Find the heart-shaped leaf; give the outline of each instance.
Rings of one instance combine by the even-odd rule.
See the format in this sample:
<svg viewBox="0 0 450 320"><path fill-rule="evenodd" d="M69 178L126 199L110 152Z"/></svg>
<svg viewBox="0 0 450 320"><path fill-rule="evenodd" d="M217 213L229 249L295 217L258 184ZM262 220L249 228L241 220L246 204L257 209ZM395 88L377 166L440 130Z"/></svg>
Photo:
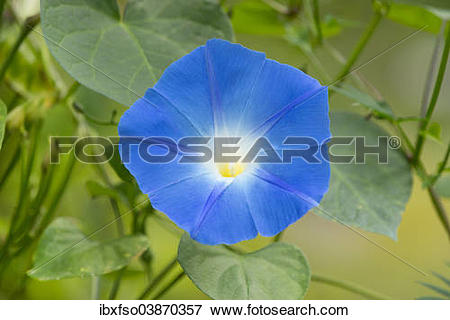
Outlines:
<svg viewBox="0 0 450 320"><path fill-rule="evenodd" d="M331 177L329 190L320 204L320 209L315 209L315 213L330 219L335 219L343 223L361 228L368 231L384 234L394 239L397 237L397 229L401 221L401 217L411 193L412 185L412 177L410 165L402 152L396 149L392 149L387 145L388 164L379 163L377 155L365 154L365 163L350 163L346 164L336 163L331 163ZM350 113L332 113L331 118L331 130L334 136L365 137L365 146L378 145L378 137L388 137L388 133L372 122L359 115ZM355 142L348 145L335 145L328 150L334 155L355 155ZM356 148L357 153L361 152L362 148Z"/></svg>
<svg viewBox="0 0 450 320"><path fill-rule="evenodd" d="M438 33L440 30L441 22L442 24L441 18L434 14L428 9L422 7L400 3L392 3L387 14L387 18L399 23L412 27L420 29L426 26L424 30L429 32Z"/></svg>
<svg viewBox="0 0 450 320"><path fill-rule="evenodd" d="M339 86L334 86L330 88L338 93L356 101L365 107L381 116L389 119L393 119L394 115L389 105L383 102L379 102L373 98L369 95L361 91L350 85L346 84L343 84Z"/></svg>
<svg viewBox="0 0 450 320"><path fill-rule="evenodd" d="M0 100L0 151L2 146L4 136L5 128L6 121L7 109L6 105L4 104L2 100Z"/></svg>
<svg viewBox="0 0 450 320"><path fill-rule="evenodd" d="M403 3L420 6L424 7L428 7L440 9L445 9L450 10L450 2L447 0L390 0L393 2Z"/></svg>
<svg viewBox="0 0 450 320"><path fill-rule="evenodd" d="M53 55L69 74L82 84L125 105L131 104L159 79L162 73L168 65L204 43L211 38L232 39L232 30L228 18L215 0L135 0L121 1L122 11L115 0L90 1L80 0L41 0L42 29L48 45Z"/></svg>
<svg viewBox="0 0 450 320"><path fill-rule="evenodd" d="M32 269L28 271L28 275L33 278L41 280L56 280L65 278L97 276L115 271L129 264L132 258L138 255L148 247L148 239L144 236L128 236L109 241L99 242L90 240L77 228L73 219L63 217L55 220L44 232L39 242L34 258L34 264Z"/></svg>
<svg viewBox="0 0 450 320"><path fill-rule="evenodd" d="M188 276L200 290L215 299L302 299L308 288L310 280L310 270L306 259L301 250L292 245L284 243L274 243L260 250L246 254L238 252L225 246L209 246L198 243L185 234L181 239L178 254L178 260Z"/></svg>
<svg viewBox="0 0 450 320"><path fill-rule="evenodd" d="M446 0L391 0L394 2L408 4L425 8L440 18L444 20L446 20L450 19L450 1ZM426 21L423 21L423 22L422 26L426 25Z"/></svg>

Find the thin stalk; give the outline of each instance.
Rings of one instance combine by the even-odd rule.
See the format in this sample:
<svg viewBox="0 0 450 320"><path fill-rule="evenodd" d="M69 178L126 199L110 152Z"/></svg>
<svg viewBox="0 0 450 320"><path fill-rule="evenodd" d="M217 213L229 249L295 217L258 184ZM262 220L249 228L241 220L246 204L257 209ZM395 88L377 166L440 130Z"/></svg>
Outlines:
<svg viewBox="0 0 450 320"><path fill-rule="evenodd" d="M120 237L124 236L125 232L125 229L119 208L117 200L113 198L110 198L110 203L113 209L115 220L116 218L117 226L117 230L118 234Z"/></svg>
<svg viewBox="0 0 450 320"><path fill-rule="evenodd" d="M97 277L93 277L91 281L91 300L99 300L100 298L100 285L101 281L99 276L95 276Z"/></svg>
<svg viewBox="0 0 450 320"><path fill-rule="evenodd" d="M39 215L41 207L48 194L53 178L55 166L56 165L50 164L47 169L43 170L38 189L38 191L35 197L32 201L29 210L31 214L28 218L24 220L22 224L18 227L17 232L18 237L23 237L21 238L26 239L27 234L34 225ZM19 238L17 241L18 242L22 240Z"/></svg>
<svg viewBox="0 0 450 320"><path fill-rule="evenodd" d="M317 34L317 40L319 44L322 44L323 42L323 37L320 19L320 11L319 7L318 0L312 0L312 6L314 22Z"/></svg>
<svg viewBox="0 0 450 320"><path fill-rule="evenodd" d="M439 68L436 80L433 91L427 110L425 117L421 123L418 134L417 138L416 147L413 160L417 162L420 157L423 146L425 139L424 133L427 129L436 106L438 100L444 77L447 65L450 49L450 25L447 21L446 26L446 31L444 48L442 54Z"/></svg>
<svg viewBox="0 0 450 320"><path fill-rule="evenodd" d="M147 286L137 299L140 300L145 299L158 284L163 280L166 275L170 273L170 272L177 264L177 257L176 257L157 275L156 275L152 282Z"/></svg>
<svg viewBox="0 0 450 320"><path fill-rule="evenodd" d="M450 222L449 220L445 209L440 198L433 187L429 186L427 189L430 197L432 201L433 205L440 220L447 233L447 235L450 241Z"/></svg>
<svg viewBox="0 0 450 320"><path fill-rule="evenodd" d="M39 135L38 135L42 122L40 121L33 126L29 134L32 138L31 142L27 143L23 143L21 154L22 152L21 161L22 165L21 170L21 176L18 201L15 209L12 215L11 220L6 239L0 251L0 260L3 260L8 254L8 248L15 236L16 227L20 222L22 210L28 198L28 194L27 193L32 169L36 153L36 149Z"/></svg>
<svg viewBox="0 0 450 320"><path fill-rule="evenodd" d="M373 300L389 300L390 298L384 295L358 285L351 282L346 281L327 276L315 274L316 275L312 275L311 280L317 282L326 284L340 288L360 295Z"/></svg>
<svg viewBox="0 0 450 320"><path fill-rule="evenodd" d="M11 159L4 173L0 178L0 191L2 186L3 186L7 179L9 177L17 163L20 158L21 150L21 148L17 148L17 149L14 154L14 155Z"/></svg>
<svg viewBox="0 0 450 320"><path fill-rule="evenodd" d="M80 83L78 82L74 82L71 86L67 91L66 96L62 99L61 103L64 104L66 104L71 97L76 93L80 86Z"/></svg>
<svg viewBox="0 0 450 320"><path fill-rule="evenodd" d="M424 166L420 159L415 163L413 159L406 150L405 153L412 166L416 171L418 175L427 185L427 190L429 194L438 217L442 224L450 240L450 225L447 213L438 194L434 191L433 185L436 181L436 175L432 179L426 171ZM393 123L394 126L398 131L401 136L402 140L406 142L407 148L412 152L414 151L414 147L405 132L402 128L399 123ZM444 160L438 170L439 174L437 176L439 177L442 172L445 168L446 163L450 155L450 143L444 159Z"/></svg>
<svg viewBox="0 0 450 320"><path fill-rule="evenodd" d="M125 272L126 268L125 266L124 268L120 269L114 282L109 295L109 300L115 300L120 287L121 281Z"/></svg>
<svg viewBox="0 0 450 320"><path fill-rule="evenodd" d="M443 161L440 163L436 173L433 178L431 184L434 185L440 177L444 171L447 165L450 155L450 142L447 147L447 148Z"/></svg>
<svg viewBox="0 0 450 320"><path fill-rule="evenodd" d="M73 170L76 160L74 155L69 155L68 163L67 163L61 178L60 177L59 184L55 188L56 192L51 200L47 211L44 215L41 222L38 230L35 237L39 237L40 235L45 229L51 221L54 215L58 205L64 193L67 186Z"/></svg>
<svg viewBox="0 0 450 320"><path fill-rule="evenodd" d="M358 71L356 71L351 73L351 75L360 85L365 87L370 90L371 90L376 100L380 101L380 102L385 100L377 88L369 81ZM346 59L345 58L336 48L331 45L328 41L324 40L323 43L323 48L338 62L342 65L346 63Z"/></svg>
<svg viewBox="0 0 450 320"><path fill-rule="evenodd" d="M435 41L435 43L430 64L428 71L425 85L421 103L421 118L425 117L427 112L427 107L429 103L429 100L432 88L433 81L438 65L439 52L441 51L442 45L444 41L446 22L447 21L443 20L441 26L439 34Z"/></svg>
<svg viewBox="0 0 450 320"><path fill-rule="evenodd" d="M274 242L278 242L280 241L282 236L283 236L284 231L281 231L281 232L274 236L273 241Z"/></svg>
<svg viewBox="0 0 450 320"><path fill-rule="evenodd" d="M1 27L3 15L4 10L6 2L6 0L0 0L0 27Z"/></svg>
<svg viewBox="0 0 450 320"><path fill-rule="evenodd" d="M117 226L117 230L119 237L120 237L124 236L125 232L123 221L122 221L120 212L119 207L117 202L115 198L110 198L110 203L113 209L115 220L116 218ZM114 300L117 295L122 279L124 272L125 271L127 267L123 267L125 268L120 269L115 279L109 296L110 300Z"/></svg>
<svg viewBox="0 0 450 320"><path fill-rule="evenodd" d="M20 47L31 31L40 21L40 16L41 15L37 14L26 19L21 29L20 33L6 59L0 69L0 82L2 82L4 77L14 58Z"/></svg>
<svg viewBox="0 0 450 320"><path fill-rule="evenodd" d="M175 277L162 289L150 300L158 300L170 289L179 281L185 276L185 272L183 270L179 272L176 277Z"/></svg>
<svg viewBox="0 0 450 320"><path fill-rule="evenodd" d="M83 109L76 103L73 103L73 109L84 116L86 120L94 124L101 126L117 126L118 124L119 123L114 120L117 112L116 110L113 110L110 120L105 121L96 119L85 113Z"/></svg>
<svg viewBox="0 0 450 320"><path fill-rule="evenodd" d="M365 47L379 24L383 16L383 14L380 10L376 10L372 18L363 34L359 40L349 59L341 70L336 77L334 84L338 84L350 71Z"/></svg>

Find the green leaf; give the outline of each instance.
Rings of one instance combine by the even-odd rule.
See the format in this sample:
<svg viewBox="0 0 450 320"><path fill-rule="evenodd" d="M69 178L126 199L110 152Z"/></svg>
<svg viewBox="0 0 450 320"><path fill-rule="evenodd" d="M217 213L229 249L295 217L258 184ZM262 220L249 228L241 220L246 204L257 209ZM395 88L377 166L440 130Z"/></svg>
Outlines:
<svg viewBox="0 0 450 320"><path fill-rule="evenodd" d="M402 3L413 5L422 6L420 7L439 9L450 10L450 1L446 0L392 0L393 2Z"/></svg>
<svg viewBox="0 0 450 320"><path fill-rule="evenodd" d="M6 121L7 109L6 105L4 104L2 100L0 100L0 151L2 146L4 137Z"/></svg>
<svg viewBox="0 0 450 320"><path fill-rule="evenodd" d="M338 93L356 101L371 111L373 111L380 116L386 118L390 119L394 119L394 115L391 109L387 103L383 102L379 102L373 98L369 95L361 91L350 85L346 84L343 84L339 86L332 86L330 89Z"/></svg>
<svg viewBox="0 0 450 320"><path fill-rule="evenodd" d="M425 30L430 32L437 33L439 32L441 24L441 19L427 9L421 7L398 3L393 3L390 7L387 16L390 19L396 22L412 27L417 28L421 28L427 26Z"/></svg>
<svg viewBox="0 0 450 320"><path fill-rule="evenodd" d="M343 28L342 25L338 19L333 16L327 14L321 23L321 30L324 38L329 38L337 35L340 34Z"/></svg>
<svg viewBox="0 0 450 320"><path fill-rule="evenodd" d="M301 250L292 245L284 243L274 243L260 250L246 254L224 246L209 246L198 243L185 234L181 239L178 252L178 260L188 276L199 289L214 299L302 299L308 288L310 280L310 271L308 263Z"/></svg>
<svg viewBox="0 0 450 320"><path fill-rule="evenodd" d="M28 275L33 278L41 280L56 280L65 278L97 276L115 271L129 264L132 259L144 251L148 246L148 239L144 236L128 236L117 239L101 242L94 241L89 239L80 231L73 219L64 217L55 220L44 232L39 242L34 258L33 269L28 271Z"/></svg>
<svg viewBox="0 0 450 320"><path fill-rule="evenodd" d="M419 282L421 285L426 287L434 291L435 292L444 296L447 298L450 298L450 291L446 289L429 283L423 282Z"/></svg>
<svg viewBox="0 0 450 320"><path fill-rule="evenodd" d="M425 131L425 135L434 140L438 142L441 142L441 132L442 130L440 124L436 122L434 122L430 124L426 132Z"/></svg>
<svg viewBox="0 0 450 320"><path fill-rule="evenodd" d="M438 194L443 197L450 198L450 175L445 175L441 177L440 177L435 186L435 189Z"/></svg>
<svg viewBox="0 0 450 320"><path fill-rule="evenodd" d="M285 32L284 24L285 20L283 16L279 14L269 6L260 0L252 0L248 1L244 1L232 7L232 21L233 27L236 33L262 35L282 36Z"/></svg>
<svg viewBox="0 0 450 320"><path fill-rule="evenodd" d="M445 9L432 8L428 8L430 12L431 12L435 15L443 20L450 20L450 9L445 10Z"/></svg>
<svg viewBox="0 0 450 320"><path fill-rule="evenodd" d="M361 228L365 230L386 235L396 240L397 229L401 221L401 217L411 193L412 185L412 177L410 165L401 151L388 148L388 164L379 164L376 155L366 155L364 164L331 164L331 177L329 190L319 206L323 211L315 209L315 213L329 219L335 219L345 224ZM331 118L331 129L334 136L365 136L365 145L378 145L378 136L389 136L388 133L375 124L356 114L348 113L332 113ZM355 144L347 145L335 145L329 151L335 155L355 155Z"/></svg>
<svg viewBox="0 0 450 320"><path fill-rule="evenodd" d="M150 87L156 82L169 64L185 55L211 38L233 39L230 22L215 0L129 0L126 5L122 19L116 0L93 1L77 0L41 0L42 29L51 52L68 73L80 83L125 105L130 105Z"/></svg>

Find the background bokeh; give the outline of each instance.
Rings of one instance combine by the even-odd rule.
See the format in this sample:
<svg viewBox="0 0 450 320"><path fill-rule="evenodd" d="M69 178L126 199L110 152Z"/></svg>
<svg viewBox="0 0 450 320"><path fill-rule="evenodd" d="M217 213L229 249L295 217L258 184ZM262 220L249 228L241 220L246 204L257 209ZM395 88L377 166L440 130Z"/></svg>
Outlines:
<svg viewBox="0 0 450 320"><path fill-rule="evenodd" d="M298 245L308 258L313 273L325 274L354 282L385 294L395 299L412 299L430 294L429 290L420 285L420 281L439 283L431 276L424 276L381 250L363 238L340 225L310 213L286 230L283 240ZM416 116L419 112L423 87L436 35L425 30L374 60L359 71L383 94L399 116ZM413 192L405 211L398 233L398 242L384 236L363 232L367 236L410 263L427 272L450 273L446 263L450 261L450 248L447 237L436 216L426 191L422 188L420 180L415 178ZM317 72L312 68L299 50L287 41L278 26L274 25L265 30L251 30L246 33L243 25L252 23L251 19L237 9L247 1L236 1L235 16L231 16L236 32L236 41L252 49L266 52L269 57L284 63L303 68L313 75ZM58 216L72 216L80 218L86 233L93 231L112 218L111 207L106 199L92 199L85 188L86 181L92 178L94 169L86 165L76 165L74 174L57 212ZM321 9L323 16L328 14L348 22L342 33L328 40L346 56L350 53L371 15L371 0L321 0ZM28 279L26 290L20 297L30 299L84 299L90 296L91 279L76 279L44 282ZM179 236L177 231L164 226L156 219L150 219L148 228L151 247L155 254L154 267L156 271L160 269L176 255ZM415 29L384 19L357 64L365 62L411 33ZM78 99L88 114L97 119L109 119L112 110L118 109L120 115L126 108L85 88L81 88L77 93ZM42 135L39 153L48 147L48 136L69 134L74 125L71 114L63 105L50 110ZM0 235L6 234L9 217L16 202L19 174L16 169L0 193ZM447 73L434 118L442 126L444 143L450 139L450 78ZM118 298L134 298L145 285L144 276L138 263L131 265L126 274ZM360 299L360 296L329 286L313 282L305 299ZM162 298L171 299L207 299L186 277ZM423 155L426 166L431 170L442 158L445 145L430 140L426 145ZM15 2L18 14L25 17L39 10L39 1L22 0ZM335 94L330 102L331 108L364 111L349 100ZM329 74L335 74L340 66L324 52L317 55ZM254 250L268 243L269 239L260 238L239 245ZM105 295L112 282L113 276L104 276L101 283ZM115 127L97 127L99 132L106 135L116 135ZM104 238L113 236L115 230L113 226L103 231L97 237ZM407 124L407 132L415 135L417 124ZM24 262L19 260L15 264L14 269L19 270ZM10 269L11 286L14 286L14 271ZM450 202L447 198L443 203L450 211Z"/></svg>

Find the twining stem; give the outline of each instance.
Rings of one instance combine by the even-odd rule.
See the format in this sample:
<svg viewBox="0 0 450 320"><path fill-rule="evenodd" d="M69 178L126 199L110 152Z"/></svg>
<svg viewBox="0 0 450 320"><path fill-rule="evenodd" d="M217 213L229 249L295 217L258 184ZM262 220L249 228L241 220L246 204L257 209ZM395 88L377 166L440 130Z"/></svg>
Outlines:
<svg viewBox="0 0 450 320"><path fill-rule="evenodd" d="M445 31L446 25L446 21L444 20L441 25L440 31L438 37L436 38L431 60L426 80L423 94L421 104L421 117L426 117L427 107L429 103L429 98L431 93L433 81L433 77L434 77L437 69L439 60L438 60L442 45L444 41Z"/></svg>
<svg viewBox="0 0 450 320"><path fill-rule="evenodd" d="M51 221L52 220L58 205L62 197L67 186L73 170L76 160L74 155L68 155L68 163L67 163L61 178L60 178L59 182L55 188L56 192L51 200L47 210L43 217L38 230L35 237L39 237Z"/></svg>
<svg viewBox="0 0 450 320"><path fill-rule="evenodd" d="M125 267L121 269L120 269L114 282L109 295L109 300L115 300L117 296L121 282L122 279L126 269L126 267Z"/></svg>
<svg viewBox="0 0 450 320"><path fill-rule="evenodd" d="M434 177L430 177L426 171L424 166L420 159L416 162L413 162L413 159L409 152L414 152L415 148L414 146L401 126L398 122L392 122L393 126L399 133L401 138L406 144L407 150L405 150L408 160L416 171L418 175L427 185L427 189L438 217L442 224L450 240L450 226L447 213L438 194L435 191L433 185L442 173L445 167L450 155L450 143L445 156L443 162L441 162L438 172Z"/></svg>
<svg viewBox="0 0 450 320"><path fill-rule="evenodd" d="M338 74L335 79L334 84L338 84L348 74L360 55L375 31L381 20L384 14L381 10L376 10L372 18L363 34L359 40L349 59L348 59L346 63Z"/></svg>
<svg viewBox="0 0 450 320"><path fill-rule="evenodd" d="M0 29L1 27L3 14L6 2L6 0L0 0Z"/></svg>
<svg viewBox="0 0 450 320"><path fill-rule="evenodd" d="M16 228L19 224L23 207L24 207L28 197L28 186L35 157L40 128L41 128L41 121L33 125L29 134L32 140L28 143L23 143L22 147L23 149L21 159L22 164L21 173L18 202L12 216L6 239L3 244L0 250L0 261L4 259L8 254L9 247L13 240L15 234Z"/></svg>
<svg viewBox="0 0 450 320"><path fill-rule="evenodd" d="M442 54L439 68L436 80L433 91L427 110L425 117L421 123L418 134L417 139L415 151L413 161L414 163L419 160L425 139L424 133L427 129L436 106L442 85L445 73L449 55L450 49L450 24L448 21L446 24L446 31L444 48Z"/></svg>
<svg viewBox="0 0 450 320"><path fill-rule="evenodd" d="M318 0L312 0L312 4L313 16L315 26L317 34L317 40L319 44L322 44L323 40L323 36L322 31L320 19L320 11L319 7Z"/></svg>
<svg viewBox="0 0 450 320"><path fill-rule="evenodd" d="M429 186L427 189L431 199L434 207L442 224L446 230L447 234L450 240L450 222L448 218L447 213L444 207L440 198L436 192L433 186Z"/></svg>
<svg viewBox="0 0 450 320"><path fill-rule="evenodd" d="M172 279L168 284L155 295L151 300L158 300L170 289L180 280L185 276L185 273L182 269L177 275L177 276Z"/></svg>
<svg viewBox="0 0 450 320"><path fill-rule="evenodd" d="M332 277L321 275L315 274L311 276L311 281L313 281L330 285L358 294L365 297L369 299L378 300L389 300L390 298L382 294L376 292L369 289L364 288L354 283L342 280L337 279Z"/></svg>
<svg viewBox="0 0 450 320"><path fill-rule="evenodd" d="M444 171L446 167L449 160L450 154L450 143L449 143L443 160L439 165L438 169L431 183L432 185L435 184L440 177Z"/></svg>
<svg viewBox="0 0 450 320"><path fill-rule="evenodd" d="M6 59L0 69L0 82L2 82L5 75L21 45L35 26L40 22L40 16L41 15L37 14L26 19L21 29L20 33Z"/></svg>
<svg viewBox="0 0 450 320"><path fill-rule="evenodd" d="M20 160L21 146L20 142L23 141L22 134L22 130L19 128L7 128L4 139L3 143L2 152L2 167L4 168L0 174L0 191L6 181L11 174L14 168ZM13 155L8 159L6 159L5 155Z"/></svg>
<svg viewBox="0 0 450 320"><path fill-rule="evenodd" d="M170 273L174 267L178 264L177 257L176 257L158 274L157 274L153 280L145 289L139 296L137 299L140 300L145 299L158 284L163 280L166 275Z"/></svg>

